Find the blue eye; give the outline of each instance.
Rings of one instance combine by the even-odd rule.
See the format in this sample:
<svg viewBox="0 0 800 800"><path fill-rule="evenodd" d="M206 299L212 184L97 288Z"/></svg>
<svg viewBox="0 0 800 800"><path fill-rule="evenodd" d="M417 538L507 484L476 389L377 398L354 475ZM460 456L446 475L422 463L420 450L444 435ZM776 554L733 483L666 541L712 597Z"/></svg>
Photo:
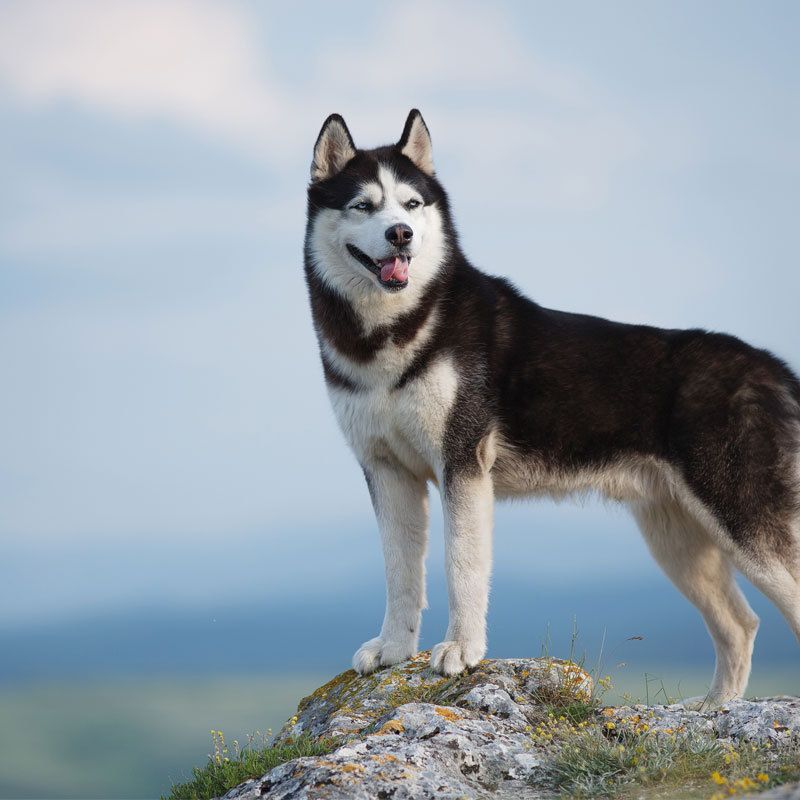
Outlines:
<svg viewBox="0 0 800 800"><path fill-rule="evenodd" d="M351 206L351 208L356 210L363 211L368 211L372 208L372 204L367 201L362 201L358 203Z"/></svg>
<svg viewBox="0 0 800 800"><path fill-rule="evenodd" d="M417 208L423 204L420 201L415 199L412 199L405 204L407 209L412 210Z"/></svg>

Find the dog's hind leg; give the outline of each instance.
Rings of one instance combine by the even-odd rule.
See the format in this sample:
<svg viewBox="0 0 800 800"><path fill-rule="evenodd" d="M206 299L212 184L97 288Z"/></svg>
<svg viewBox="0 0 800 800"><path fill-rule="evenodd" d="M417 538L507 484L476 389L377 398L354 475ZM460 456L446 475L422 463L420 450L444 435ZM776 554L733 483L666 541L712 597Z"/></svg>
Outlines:
<svg viewBox="0 0 800 800"><path fill-rule="evenodd" d="M652 554L673 583L700 611L713 641L716 655L716 667L708 695L700 699L704 705L715 706L742 696L749 677L753 646L759 621L736 584L730 559L703 526L675 499L637 503L632 509Z"/></svg>
<svg viewBox="0 0 800 800"><path fill-rule="evenodd" d="M734 556L737 567L745 576L753 584L774 603L784 616L795 635L800 641L800 546L797 535L788 526L784 536L774 538L783 542L785 546L780 548L766 548L753 554L737 551Z"/></svg>

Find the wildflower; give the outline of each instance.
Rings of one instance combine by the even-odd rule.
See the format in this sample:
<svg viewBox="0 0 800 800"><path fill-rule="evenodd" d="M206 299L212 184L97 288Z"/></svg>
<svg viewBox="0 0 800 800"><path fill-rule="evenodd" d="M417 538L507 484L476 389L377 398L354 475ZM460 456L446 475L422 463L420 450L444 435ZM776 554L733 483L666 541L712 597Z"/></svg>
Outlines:
<svg viewBox="0 0 800 800"><path fill-rule="evenodd" d="M711 772L711 779L718 785L726 785L728 781L726 778L721 775L718 771Z"/></svg>
<svg viewBox="0 0 800 800"><path fill-rule="evenodd" d="M758 781L764 783L768 783L769 781L769 775L763 772L759 773L758 773L756 777Z"/></svg>
<svg viewBox="0 0 800 800"><path fill-rule="evenodd" d="M616 724L612 721L609 721L605 723L604 727L608 730L612 730L616 728Z"/></svg>

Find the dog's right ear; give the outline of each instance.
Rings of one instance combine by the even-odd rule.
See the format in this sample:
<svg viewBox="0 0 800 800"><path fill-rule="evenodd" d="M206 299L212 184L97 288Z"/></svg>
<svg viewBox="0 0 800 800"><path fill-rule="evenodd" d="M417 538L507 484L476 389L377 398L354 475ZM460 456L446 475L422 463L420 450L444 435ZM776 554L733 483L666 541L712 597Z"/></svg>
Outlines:
<svg viewBox="0 0 800 800"><path fill-rule="evenodd" d="M311 166L311 178L312 182L322 181L335 175L355 156L356 150L353 140L344 120L339 114L332 114L324 122L315 145L313 159Z"/></svg>

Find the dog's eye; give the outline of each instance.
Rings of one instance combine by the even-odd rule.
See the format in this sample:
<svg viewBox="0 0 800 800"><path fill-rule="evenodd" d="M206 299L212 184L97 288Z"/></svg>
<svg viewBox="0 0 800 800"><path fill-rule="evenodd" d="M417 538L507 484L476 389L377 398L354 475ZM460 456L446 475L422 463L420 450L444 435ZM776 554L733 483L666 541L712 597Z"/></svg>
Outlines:
<svg viewBox="0 0 800 800"><path fill-rule="evenodd" d="M423 204L417 199L413 199L408 201L405 205L408 210L413 210L417 208Z"/></svg>
<svg viewBox="0 0 800 800"><path fill-rule="evenodd" d="M362 201L358 203L351 206L351 209L362 211L368 211L372 208L372 204L367 201Z"/></svg>

